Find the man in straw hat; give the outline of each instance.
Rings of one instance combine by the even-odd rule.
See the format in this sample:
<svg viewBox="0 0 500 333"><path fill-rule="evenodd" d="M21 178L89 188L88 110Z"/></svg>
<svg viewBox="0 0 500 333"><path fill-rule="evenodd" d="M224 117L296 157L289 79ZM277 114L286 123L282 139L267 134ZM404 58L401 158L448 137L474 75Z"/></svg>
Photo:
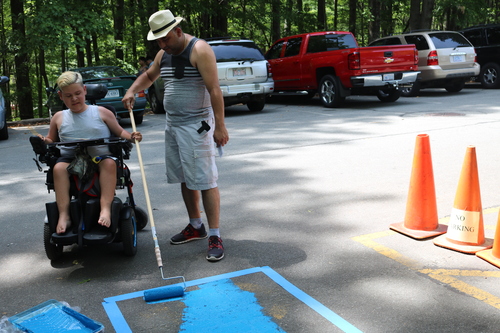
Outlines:
<svg viewBox="0 0 500 333"><path fill-rule="evenodd" d="M218 80L216 59L212 49L206 42L183 32L179 25L183 18L174 16L169 9L155 12L149 19L150 30L147 40L156 40L161 49L157 54L151 67L143 75L139 76L127 92L122 101L127 108L133 107L135 94L151 85L161 75L165 86L164 105L167 115L165 135L167 179L169 183L181 183L182 196L187 209L190 222L184 230L171 238L171 244L180 244L209 237L209 244L206 259L210 261L218 261L224 257L224 250L219 231L220 196L217 184L218 172L215 163L215 146L222 147L228 142L229 138L224 119L224 102ZM208 235L202 222L199 205L200 192L209 227Z"/></svg>

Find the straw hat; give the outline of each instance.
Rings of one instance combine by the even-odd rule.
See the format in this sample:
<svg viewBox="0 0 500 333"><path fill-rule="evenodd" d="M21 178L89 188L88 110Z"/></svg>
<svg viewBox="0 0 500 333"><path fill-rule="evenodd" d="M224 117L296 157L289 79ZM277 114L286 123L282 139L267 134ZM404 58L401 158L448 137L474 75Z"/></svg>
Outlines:
<svg viewBox="0 0 500 333"><path fill-rule="evenodd" d="M149 20L149 24L151 29L148 34L147 37L148 40L155 40L161 38L165 36L176 26L184 19L181 17L174 17L170 10L163 10L155 13L150 16Z"/></svg>

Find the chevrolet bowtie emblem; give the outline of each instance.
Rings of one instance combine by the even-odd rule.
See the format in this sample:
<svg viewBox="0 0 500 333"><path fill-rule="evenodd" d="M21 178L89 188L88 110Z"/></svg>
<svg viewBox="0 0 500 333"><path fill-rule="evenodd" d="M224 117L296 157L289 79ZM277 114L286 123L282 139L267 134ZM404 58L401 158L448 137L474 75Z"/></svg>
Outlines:
<svg viewBox="0 0 500 333"><path fill-rule="evenodd" d="M384 61L384 63L388 64L393 62L395 60L392 58L385 58Z"/></svg>

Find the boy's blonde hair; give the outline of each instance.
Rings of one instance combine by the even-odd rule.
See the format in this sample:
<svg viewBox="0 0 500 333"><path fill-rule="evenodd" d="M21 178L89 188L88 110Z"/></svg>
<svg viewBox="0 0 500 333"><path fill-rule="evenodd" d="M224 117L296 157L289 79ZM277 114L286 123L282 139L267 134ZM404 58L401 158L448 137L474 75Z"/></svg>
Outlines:
<svg viewBox="0 0 500 333"><path fill-rule="evenodd" d="M57 81L57 86L58 84L59 89L61 89L72 84L78 83L79 84L83 85L83 80L81 74L77 72L70 71L66 71L60 75Z"/></svg>

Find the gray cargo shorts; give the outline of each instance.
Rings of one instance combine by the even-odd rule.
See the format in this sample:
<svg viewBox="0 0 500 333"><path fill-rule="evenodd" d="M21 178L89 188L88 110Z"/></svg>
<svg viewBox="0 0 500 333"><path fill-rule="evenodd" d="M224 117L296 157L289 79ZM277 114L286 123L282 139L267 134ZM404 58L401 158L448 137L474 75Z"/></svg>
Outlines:
<svg viewBox="0 0 500 333"><path fill-rule="evenodd" d="M178 126L167 125L165 132L165 150L166 172L168 183L186 183L187 188L193 190L206 190L217 187L218 171L215 162L215 143L213 138L213 134L215 126L214 118L203 120L209 125L210 129L206 129L199 132L202 126L202 122Z"/></svg>

